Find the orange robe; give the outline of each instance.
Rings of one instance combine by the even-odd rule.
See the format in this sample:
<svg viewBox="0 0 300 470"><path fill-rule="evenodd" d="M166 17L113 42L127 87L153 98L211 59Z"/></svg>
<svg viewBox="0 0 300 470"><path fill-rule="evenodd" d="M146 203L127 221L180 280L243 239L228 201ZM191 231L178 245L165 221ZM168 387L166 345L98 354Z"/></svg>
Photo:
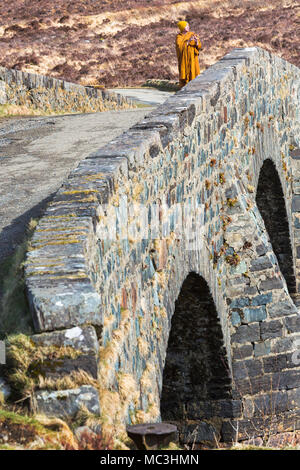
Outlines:
<svg viewBox="0 0 300 470"><path fill-rule="evenodd" d="M182 32L177 35L176 40L176 49L178 61L179 73L179 78L180 86L182 87L195 78L200 74L199 57L199 50L201 47L201 43L198 37L198 46L196 45L196 41L192 40L188 46L187 42L192 36L196 36L194 32Z"/></svg>

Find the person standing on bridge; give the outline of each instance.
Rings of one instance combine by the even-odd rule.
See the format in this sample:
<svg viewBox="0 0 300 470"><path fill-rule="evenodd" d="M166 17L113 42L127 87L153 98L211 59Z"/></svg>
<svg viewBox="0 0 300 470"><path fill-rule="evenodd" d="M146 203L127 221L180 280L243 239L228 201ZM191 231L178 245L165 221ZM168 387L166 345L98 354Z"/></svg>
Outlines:
<svg viewBox="0 0 300 470"><path fill-rule="evenodd" d="M200 74L199 57L199 51L201 48L201 42L199 36L194 33L190 31L189 23L185 21L179 21L177 25L180 31L177 35L176 40L176 49L178 61L179 77L179 83L181 88Z"/></svg>

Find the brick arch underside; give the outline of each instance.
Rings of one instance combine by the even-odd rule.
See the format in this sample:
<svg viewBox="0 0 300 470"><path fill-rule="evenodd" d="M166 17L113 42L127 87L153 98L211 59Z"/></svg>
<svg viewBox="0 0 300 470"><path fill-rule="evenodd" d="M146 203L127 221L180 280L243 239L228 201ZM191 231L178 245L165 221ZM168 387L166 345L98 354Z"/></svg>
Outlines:
<svg viewBox="0 0 300 470"><path fill-rule="evenodd" d="M220 437L222 420L218 415L222 411L231 409L232 405L231 375L227 359L222 330L214 301L207 283L204 278L192 272L185 279L175 305L175 310L172 320L163 375L163 384L160 403L161 415L163 420L174 422L178 427L180 435L180 441L188 444L192 442L196 443Z"/></svg>

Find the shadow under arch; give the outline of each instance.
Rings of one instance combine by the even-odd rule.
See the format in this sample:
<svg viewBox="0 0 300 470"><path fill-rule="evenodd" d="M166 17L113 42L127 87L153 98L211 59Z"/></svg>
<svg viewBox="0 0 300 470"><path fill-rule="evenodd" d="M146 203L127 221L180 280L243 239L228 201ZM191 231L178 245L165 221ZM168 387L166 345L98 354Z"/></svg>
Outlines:
<svg viewBox="0 0 300 470"><path fill-rule="evenodd" d="M175 311L172 319L164 370L161 398L161 416L164 421L175 422L178 427L181 442L189 442L189 434L196 432L197 436L193 438L193 442L200 442L208 440L214 440L214 435L220 434L221 422L218 430L209 424L209 418L215 418L222 403L230 407L230 402L232 395L230 373L223 340L223 335L216 308L207 283L204 278L193 272L188 275L183 284L175 306Z"/></svg>
<svg viewBox="0 0 300 470"><path fill-rule="evenodd" d="M296 281L294 272L293 259L289 226L284 196L280 179L275 165L271 159L266 159L261 168L258 183L256 197L256 203L265 224L273 249L278 261L280 269L286 281L288 289L290 294L296 294Z"/></svg>

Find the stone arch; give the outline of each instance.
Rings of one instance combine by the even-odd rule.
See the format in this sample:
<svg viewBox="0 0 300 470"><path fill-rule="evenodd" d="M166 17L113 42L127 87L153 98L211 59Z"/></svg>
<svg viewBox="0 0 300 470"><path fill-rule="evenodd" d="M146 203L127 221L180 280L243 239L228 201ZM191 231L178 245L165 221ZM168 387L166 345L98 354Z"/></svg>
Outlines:
<svg viewBox="0 0 300 470"><path fill-rule="evenodd" d="M296 293L296 283L290 234L289 225L284 195L280 179L275 165L271 159L266 159L261 168L257 186L256 199L257 206L262 216L275 254L278 260L280 269L286 281L289 292L292 295Z"/></svg>
<svg viewBox="0 0 300 470"><path fill-rule="evenodd" d="M45 212L32 239L25 266L26 286L30 306L40 340L64 346L68 345L84 351L83 362L93 364L101 390L98 408L108 421L120 424L120 430L132 421L152 422L160 419L159 401L161 396L164 361L175 301L186 275L190 283L195 271L202 274L210 287L220 319L234 384L233 399L206 393L193 402L186 400L184 429L196 424L206 438L219 430L223 440L242 439L266 435L266 415L270 422L275 410L279 430L292 430L300 426L294 417L299 415L298 396L299 370L292 361L295 334L299 332L298 312L288 295L285 283L254 199L254 194L258 170L265 155L272 155L276 163L285 194L295 241L294 258L300 253L297 234L300 227L300 203L297 154L292 166L289 154L290 132L296 130L294 122L298 111L294 98L299 71L295 67L256 47L233 51L132 128L83 160L64 183ZM61 402L60 391L35 391L39 410L52 413L53 404ZM87 389L82 386L78 396L78 389L66 391L69 400L77 405L80 396L85 400ZM78 367L78 357L72 364L66 357L67 365L54 372L59 376ZM195 249L191 250L189 231L179 229L182 224L196 229ZM138 216L146 206L147 237ZM151 207L160 205L166 207L153 218ZM198 323L189 319L187 326L196 334ZM98 388L88 385L91 396L98 396ZM219 325L214 312L206 317L214 319L213 325ZM199 220L205 232L200 236L197 229ZM198 206L203 207L203 219L198 212ZM197 337L187 344L197 345ZM173 330L179 309L173 317ZM113 412L109 404L118 403ZM254 98L250 105L249 92ZM188 209L182 213L179 207Z"/></svg>
<svg viewBox="0 0 300 470"><path fill-rule="evenodd" d="M161 415L163 420L173 421L178 425L181 440L187 442L190 435L196 433L192 441L199 442L214 439L214 435L219 435L221 427L221 419L216 429L216 424L212 425L209 418L216 418L220 402L229 404L232 396L230 370L224 345L222 329L219 320L215 304L207 283L204 278L192 271L184 281L180 292L175 304L175 311L172 319L164 370L161 398Z"/></svg>

